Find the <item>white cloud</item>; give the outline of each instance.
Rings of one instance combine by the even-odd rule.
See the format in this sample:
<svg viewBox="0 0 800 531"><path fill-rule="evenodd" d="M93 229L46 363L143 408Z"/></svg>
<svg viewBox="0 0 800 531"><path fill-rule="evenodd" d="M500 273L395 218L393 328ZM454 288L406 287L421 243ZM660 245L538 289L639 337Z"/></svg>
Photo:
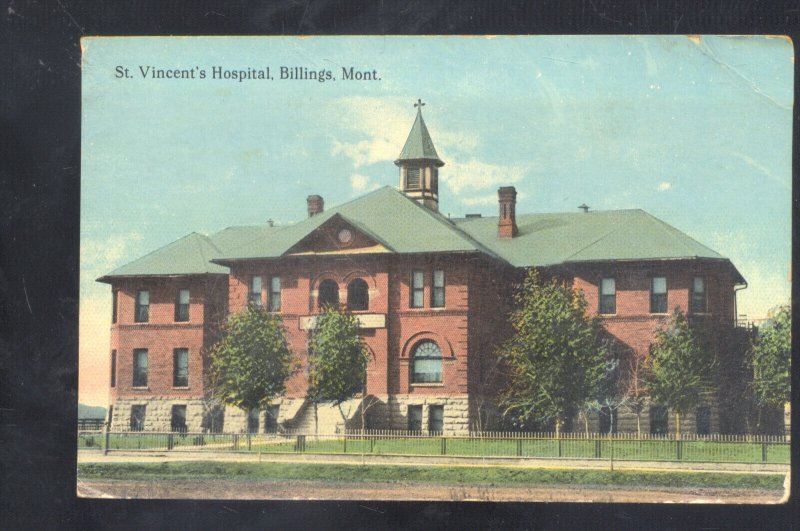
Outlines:
<svg viewBox="0 0 800 531"><path fill-rule="evenodd" d="M671 189L672 184L670 182L666 181L662 181L657 187L658 191L666 191L670 189Z"/></svg>
<svg viewBox="0 0 800 531"><path fill-rule="evenodd" d="M466 162L454 161L450 164L447 172L442 172L441 178L456 195L468 190L481 190L495 186L512 184L521 180L526 172L526 168L518 165L497 165L485 163L476 159L471 159Z"/></svg>
<svg viewBox="0 0 800 531"><path fill-rule="evenodd" d="M137 243L143 241L143 236L137 232L132 232L127 234L120 234L112 235L104 239L94 239L82 238L80 245L80 257L81 283L88 282L93 283L96 278L121 265L123 258L131 254L131 243L136 249Z"/></svg>
<svg viewBox="0 0 800 531"><path fill-rule="evenodd" d="M364 175L358 174L354 174L350 176L350 181L351 187L354 191L359 192L374 190L380 186L379 184L375 182L369 177Z"/></svg>

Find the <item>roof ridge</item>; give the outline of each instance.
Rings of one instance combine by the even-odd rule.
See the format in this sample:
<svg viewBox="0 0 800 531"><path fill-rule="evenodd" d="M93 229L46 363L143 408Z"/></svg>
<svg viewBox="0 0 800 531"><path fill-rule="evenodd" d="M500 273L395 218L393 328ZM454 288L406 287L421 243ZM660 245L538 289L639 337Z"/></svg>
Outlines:
<svg viewBox="0 0 800 531"><path fill-rule="evenodd" d="M689 252L691 250L688 245L678 237L676 233L678 233L698 245L710 251L720 257L724 258L720 253L697 240L688 234L674 227L662 220L646 211L640 209L643 214L654 220L667 230L673 239L680 242Z"/></svg>

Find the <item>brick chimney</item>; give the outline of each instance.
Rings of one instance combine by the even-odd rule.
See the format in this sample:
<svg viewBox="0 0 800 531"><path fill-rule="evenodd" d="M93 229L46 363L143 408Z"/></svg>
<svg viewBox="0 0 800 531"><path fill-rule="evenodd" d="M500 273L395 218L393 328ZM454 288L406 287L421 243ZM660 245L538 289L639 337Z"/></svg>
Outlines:
<svg viewBox="0 0 800 531"><path fill-rule="evenodd" d="M518 234L518 230L516 222L515 213L516 197L517 193L513 186L508 186L498 188L499 213L498 230L498 237L503 238L512 238Z"/></svg>
<svg viewBox="0 0 800 531"><path fill-rule="evenodd" d="M307 197L307 201L308 213L309 217L313 217L314 215L322 213L324 210L324 200L321 196L317 195L311 195Z"/></svg>

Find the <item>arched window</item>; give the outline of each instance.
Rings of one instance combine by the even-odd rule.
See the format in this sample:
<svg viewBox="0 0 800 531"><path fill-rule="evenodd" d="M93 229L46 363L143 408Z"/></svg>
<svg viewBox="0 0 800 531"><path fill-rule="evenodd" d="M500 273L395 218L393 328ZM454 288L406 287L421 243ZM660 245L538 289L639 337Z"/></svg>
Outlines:
<svg viewBox="0 0 800 531"><path fill-rule="evenodd" d="M347 306L349 311L366 311L369 307L369 296L367 283L362 278L357 278L349 282L347 296Z"/></svg>
<svg viewBox="0 0 800 531"><path fill-rule="evenodd" d="M431 340L424 340L415 345L412 351L412 366L411 383L440 383L442 380L442 353L437 343Z"/></svg>
<svg viewBox="0 0 800 531"><path fill-rule="evenodd" d="M318 293L318 307L321 309L326 306L332 305L338 307L339 301L339 288L337 283L333 280L329 279L325 279L320 283Z"/></svg>

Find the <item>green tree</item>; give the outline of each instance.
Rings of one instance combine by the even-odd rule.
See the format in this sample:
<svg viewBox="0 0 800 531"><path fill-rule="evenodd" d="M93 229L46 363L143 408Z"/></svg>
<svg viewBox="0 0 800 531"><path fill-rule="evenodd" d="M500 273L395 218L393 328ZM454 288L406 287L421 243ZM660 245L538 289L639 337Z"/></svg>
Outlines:
<svg viewBox="0 0 800 531"><path fill-rule="evenodd" d="M285 381L294 372L293 355L284 336L284 329L281 321L277 316L259 308L251 306L244 311L231 316L222 325L221 338L211 349L211 376L212 394L225 404L238 407L247 412L253 409L266 407L276 397L282 395L285 390Z"/></svg>
<svg viewBox="0 0 800 531"><path fill-rule="evenodd" d="M750 348L750 360L753 370L753 389L758 407L781 407L790 400L790 370L791 348L791 312L789 306L782 306L772 313L770 318L760 329Z"/></svg>
<svg viewBox="0 0 800 531"><path fill-rule="evenodd" d="M322 402L331 402L338 407L343 420L347 418L340 405L359 393L366 394L366 371L369 359L368 352L359 334L359 323L356 317L332 307L327 307L316 319L316 324L308 344L309 358L309 381L307 397L315 406L315 425L317 405Z"/></svg>
<svg viewBox="0 0 800 531"><path fill-rule="evenodd" d="M591 398L603 373L606 360L606 347L601 337L601 327L598 318L587 315L587 304L583 294L557 279L546 281L541 278L538 272L531 269L515 297L517 308L512 314L511 323L515 333L500 348L508 369L508 385L499 397L503 414L516 425L523 426L532 422L555 421L556 434L560 434L563 421Z"/></svg>
<svg viewBox="0 0 800 531"><path fill-rule="evenodd" d="M647 385L648 393L654 402L662 404L673 411L676 416L676 435L680 436L680 417L701 402L704 394L711 390L712 372L715 362L715 357L699 332L691 327L687 319L677 307L668 319L667 323L655 332L655 341L651 346L650 355L647 361Z"/></svg>

